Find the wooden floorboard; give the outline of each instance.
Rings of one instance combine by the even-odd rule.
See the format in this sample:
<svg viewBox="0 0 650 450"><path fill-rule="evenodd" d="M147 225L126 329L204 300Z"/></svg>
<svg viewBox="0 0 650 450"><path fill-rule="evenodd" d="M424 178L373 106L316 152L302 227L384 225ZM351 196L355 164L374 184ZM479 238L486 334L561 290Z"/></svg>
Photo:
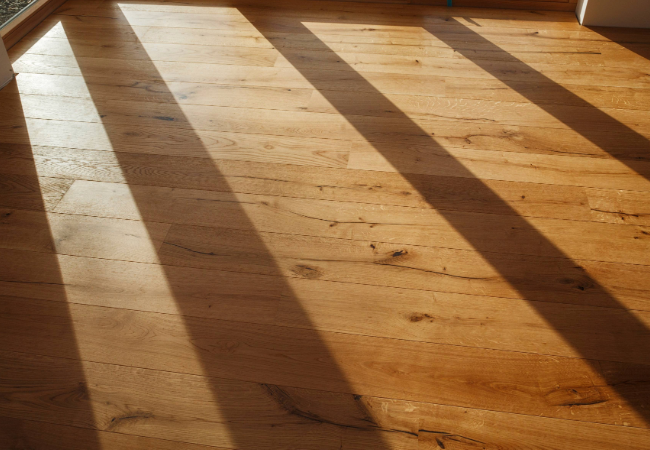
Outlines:
<svg viewBox="0 0 650 450"><path fill-rule="evenodd" d="M566 449L648 449L650 417L650 93L649 32L582 28L570 12L442 6L413 0L379 2L278 0L96 1L69 0L9 52L18 76L0 95L0 447L44 449L358 449L401 450L493 448ZM543 2L503 0L490 6L533 7ZM549 8L563 9L572 2L550 2Z"/></svg>
<svg viewBox="0 0 650 450"><path fill-rule="evenodd" d="M217 389L223 403L238 412L227 427L236 429L242 446L252 445L258 448L376 448L386 442L396 449L436 448L436 440L448 446L479 441L485 445L512 447L524 445L543 448L586 444L595 449L617 448L644 449L648 434L647 430L447 406L385 399L369 396L339 394L313 390L246 382L211 379L189 375L97 363L85 363L85 370L102 384L88 385L82 379L70 377L71 361L59 358L4 352L7 379L19 378L25 387L23 407L26 413L43 414L30 400L43 391L50 392L51 386L44 385L44 378L60 380L59 396L49 407L62 409L62 414L48 418L55 423L35 422L18 418L2 420L11 428L9 435L35 446L44 441L52 449L59 443L69 443L67 448L90 448L99 441L110 448L143 449L152 447L195 450L207 448L187 441L227 445L219 448L231 448L224 425L224 417L207 402L180 394L192 386L193 395L200 394L209 383ZM88 406L88 398L77 394L85 389L93 397L97 397L96 426L88 425L60 404L70 403L81 409ZM359 405L376 416L377 426L368 425ZM174 444L145 437L169 438ZM109 428L93 434L97 428ZM48 376L34 376L35 371ZM149 422L148 427L142 427L142 422ZM135 402L140 410L132 409ZM259 413L251 416L250 409Z"/></svg>
<svg viewBox="0 0 650 450"><path fill-rule="evenodd" d="M76 356L65 345L66 317L73 317L74 332L90 338L78 344L83 359L185 374L202 375L260 383L441 404L447 404L531 415L610 424L643 427L643 421L617 393L634 393L650 371L649 365L601 361L598 366L606 372L606 380L587 361L579 359L371 337L268 325L237 322L46 301L4 298L4 333L19 342L2 344L7 350L69 358ZM212 407L228 415L234 407L217 402ZM209 385L191 392L200 397L209 394ZM586 403L591 408L575 408ZM37 331L25 333L27 328Z"/></svg>

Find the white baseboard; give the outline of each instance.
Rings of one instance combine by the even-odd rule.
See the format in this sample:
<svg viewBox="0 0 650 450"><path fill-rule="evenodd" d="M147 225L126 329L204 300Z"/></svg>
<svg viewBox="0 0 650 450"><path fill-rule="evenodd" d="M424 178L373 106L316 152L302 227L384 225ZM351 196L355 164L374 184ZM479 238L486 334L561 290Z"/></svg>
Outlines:
<svg viewBox="0 0 650 450"><path fill-rule="evenodd" d="M591 26L626 27L635 28L650 28L650 0L580 0L575 11L579 21L582 25Z"/></svg>
<svg viewBox="0 0 650 450"><path fill-rule="evenodd" d="M0 38L0 89L7 85L14 77L14 73L6 50Z"/></svg>

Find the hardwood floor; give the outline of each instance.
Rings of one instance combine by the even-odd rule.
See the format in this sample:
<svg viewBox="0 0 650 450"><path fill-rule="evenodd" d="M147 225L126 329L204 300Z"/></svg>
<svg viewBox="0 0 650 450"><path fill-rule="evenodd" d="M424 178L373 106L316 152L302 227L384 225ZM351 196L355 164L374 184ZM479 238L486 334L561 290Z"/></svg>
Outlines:
<svg viewBox="0 0 650 450"><path fill-rule="evenodd" d="M402 449L650 449L650 31L581 28L571 13L427 6L413 2L365 3L306 0L69 1L9 51L18 77L0 93L0 449Z"/></svg>

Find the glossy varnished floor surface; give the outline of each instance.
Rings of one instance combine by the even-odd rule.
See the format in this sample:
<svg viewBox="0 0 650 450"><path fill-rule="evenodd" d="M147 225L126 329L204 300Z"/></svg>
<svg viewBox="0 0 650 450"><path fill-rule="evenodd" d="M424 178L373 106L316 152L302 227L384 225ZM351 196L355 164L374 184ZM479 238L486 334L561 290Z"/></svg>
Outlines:
<svg viewBox="0 0 650 450"><path fill-rule="evenodd" d="M400 4L306 1L70 1L10 51L18 79L0 92L0 441L1 449L131 450L142 449L650 449L650 31L581 28L571 13L445 8Z"/></svg>

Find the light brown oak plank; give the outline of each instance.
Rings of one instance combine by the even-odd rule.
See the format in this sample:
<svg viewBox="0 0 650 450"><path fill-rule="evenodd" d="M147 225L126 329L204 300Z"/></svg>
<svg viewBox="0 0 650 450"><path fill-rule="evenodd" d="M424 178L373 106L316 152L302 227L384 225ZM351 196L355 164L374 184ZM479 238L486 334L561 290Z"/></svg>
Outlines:
<svg viewBox="0 0 650 450"><path fill-rule="evenodd" d="M441 213L434 210L391 206L277 197L271 196L238 195L166 188L129 188L122 184L108 184L80 182L74 184L54 211L59 213L95 216L189 225L212 226L297 235L359 240L432 247L442 247L472 250L476 242L480 242L480 251L556 257L561 251L573 259L650 265L650 228L646 227L535 218L524 221L518 217L487 214L447 212ZM152 205L138 211L129 200L133 196L137 205ZM462 235L456 228L462 223ZM547 242L540 239L539 234L546 236ZM75 218L65 218L72 222Z"/></svg>
<svg viewBox="0 0 650 450"><path fill-rule="evenodd" d="M573 65L556 65L545 63L531 63L525 66L519 61L501 61L485 60L483 67L489 67L489 73L472 61L461 59L444 59L425 56L418 58L403 56L345 53L329 54L325 52L313 52L302 50L284 50L283 55L294 53L292 58L299 57L304 61L304 66L311 69L318 66L331 70L354 70L358 72L380 72L451 77L458 73L462 73L464 77L475 79L493 79L492 73L499 73L502 79L512 81L525 81L530 79L531 74L536 72L559 84L570 83L570 79L580 79L580 85L595 85L638 88L649 88L650 84L645 78L644 69L634 68L597 67L598 71L587 66ZM276 67L292 67L291 62L281 55L276 62Z"/></svg>
<svg viewBox="0 0 650 450"><path fill-rule="evenodd" d="M54 265L51 254L1 249L2 253L7 260L2 264L2 281L0 285L4 294L33 298L72 302L173 314L179 314L179 304L183 304L183 313L199 317L209 317L260 323L270 323L285 285L276 277L202 270L178 267L168 274L160 265L58 255ZM60 289L65 285L65 295Z"/></svg>
<svg viewBox="0 0 650 450"><path fill-rule="evenodd" d="M425 208L430 208L429 202L435 202L438 209L504 214L513 214L513 209L520 215L580 220L591 220L584 189L579 187L542 185L538 184L484 180L483 184L487 186L503 200L496 202L475 181L466 178L419 175L410 176L408 181L399 174L358 170L261 163L231 160L211 161L205 159L162 156L152 157L140 154L121 153L118 160L109 152L65 148L7 145L1 156L0 172L19 176L31 173L35 164L40 175L70 180L82 180L130 184L135 190L140 185L294 197Z"/></svg>
<svg viewBox="0 0 650 450"><path fill-rule="evenodd" d="M187 82L224 84L246 86L262 86L288 88L313 88L312 84L293 69L287 68L206 64L197 63L158 62L156 66L159 72L153 72L150 65L144 61L123 62L119 60L95 58L81 58L33 55L27 54L14 61L13 66L16 72L80 76L78 61L84 66L84 76L142 80L163 80L167 82ZM429 95L442 92L443 85L440 81L432 82L430 76L381 73L369 73L364 75L366 79L379 88L385 87L390 92L419 93ZM339 86L342 80L351 91L369 91L367 83L360 83L355 77L343 71L312 70L306 73L334 86Z"/></svg>
<svg viewBox="0 0 650 450"><path fill-rule="evenodd" d="M0 439L10 448L19 448L26 446L32 449L73 450L87 450L100 446L116 450L142 450L154 448L162 450L222 450L223 448L193 444L183 442L109 432L43 422L29 420L29 414L24 414L25 419L9 417L0 417ZM61 368L65 363L51 359L41 358L40 360L32 358L32 367L36 370L41 370L41 374L46 373L51 376L55 372L50 365L50 371L46 372L46 363L54 364ZM15 354L8 355L6 354L2 357L10 357L14 363L21 357ZM24 355L22 363L28 367L29 363L24 362L29 358ZM42 363L39 367L38 362Z"/></svg>
<svg viewBox="0 0 650 450"><path fill-rule="evenodd" d="M96 51L99 41L58 35L55 30L35 40L23 40L14 51L32 54L56 56L73 56L79 56L136 60L148 57L155 61L208 62L218 64L234 64L254 66L272 65L278 54L275 48L310 50L321 50L321 40L317 36L286 33L272 33L264 37L259 36L258 30L202 30L200 34L183 28L171 28L155 27L137 27L140 43L135 43L131 40L116 43L110 46L99 46L102 50ZM412 43L405 39L405 45L396 45L389 39L374 39L363 36L342 36L327 34L321 38L334 53L350 53L462 59L479 59L508 62L517 59L525 63L535 63L643 68L650 64L638 56L607 43L597 41L580 43L576 46L562 45L558 46L521 44L500 44L501 52L496 52L490 44L477 42L469 44L461 40L445 43L432 40ZM460 54L457 49L464 49Z"/></svg>
<svg viewBox="0 0 650 450"><path fill-rule="evenodd" d="M529 103L503 103L429 97L389 96L379 99L376 94L350 96L347 92L332 91L316 94L303 106L296 106L292 100L284 107L276 102L276 92L269 93L268 103L262 101L266 91L246 90L242 92L243 101L260 96L254 108L245 108L225 96L219 101L227 106L212 105L204 91L219 91L207 86L197 94L205 99L201 102L181 101L182 108L172 102L174 96L163 88L149 98L154 101L125 101L110 95L103 97L101 87L93 99L78 97L4 94L7 107L3 115L7 124L20 114L33 119L111 124L110 133L118 135L137 136L137 131L133 130L135 120L143 127L159 127L163 124L170 131L179 128L178 134L190 129L200 132L229 132L297 137L378 142L382 145L400 145L407 151L430 151L435 147L493 150L521 153L594 157L647 162L648 138L642 133L650 128L650 122L639 120L630 128L624 124L633 122L636 111L612 110L596 114L584 107L548 107L544 110ZM39 141L39 134L35 131L29 134L33 145L57 145ZM97 138L104 134L91 127L84 134ZM151 88L145 84L127 81L138 90ZM551 132L558 138L551 142L547 139ZM338 111L344 112L350 123L339 115ZM73 123L68 126L81 127L85 125ZM584 132L593 125L593 131ZM297 122L301 127L291 126ZM4 140L11 139L11 133ZM522 115L531 119L521 119Z"/></svg>
<svg viewBox="0 0 650 450"><path fill-rule="evenodd" d="M135 153L147 152L156 155L165 155L189 158L201 158L204 165L207 157L223 160L239 160L345 168L348 162L349 146L345 141L318 138L290 137L236 132L206 131L195 131L190 128L177 127L165 128L152 124L148 127L135 125L119 125L119 130L110 129L110 138L104 125L100 123L30 119L15 121L16 125L3 123L1 141L5 143L44 146L60 146L64 144L72 148ZM222 123L222 128L237 128L238 121L230 121L226 119ZM167 116L157 116L153 120L165 124L169 121ZM118 161L113 153L112 160Z"/></svg>
<svg viewBox="0 0 650 450"><path fill-rule="evenodd" d="M480 442L484 445L509 446L527 445L533 448L557 449L574 442L577 446L586 443L595 449L644 449L647 436L646 430L484 411L422 403L407 402L359 395L355 400L352 396L277 386L264 386L220 380L209 380L214 389L241 391L247 402L239 405L227 403L233 412L249 405L261 405L273 415L265 419L267 424L289 420L309 408L316 426L327 427L323 422L330 422L329 429L340 427L342 432L339 437L344 449L373 444L377 445L378 437L358 410L359 403L367 410L377 433L395 449L414 450L436 438L450 446L458 442ZM133 436L138 432L154 432L171 434L170 425L165 419L182 417L183 411L142 395L142 384L148 381L147 390L165 389L174 393L174 386L200 387L200 377L115 367L104 364L86 363L87 370L104 383L100 385L88 385L88 389L93 396L109 400L109 404L97 402L98 414L106 418L123 416L124 398L109 388L118 384L128 386L141 409L155 412L150 416L122 422L119 432L101 432L14 419L12 425L19 424L27 432L38 431L40 436L55 436L66 439L58 433L68 432L70 436L86 437L90 441L97 439L119 450L146 448L153 444L162 449L174 448L197 450L206 447L174 441L165 441ZM61 390L74 393L77 388L74 381L66 377L66 360L5 352L2 357L12 361L11 376L24 376L34 390L42 388L43 382L34 373L45 373L56 380ZM268 428L269 440L283 435L278 428ZM216 440L221 438L213 432L208 439ZM195 420L188 426L197 428L201 425ZM281 404L291 407L290 411L283 410ZM29 442L38 442L31 433ZM25 415L30 412L26 403ZM56 405L56 400L50 400L50 404ZM188 401L179 397L178 402ZM245 427L245 421L238 426Z"/></svg>
<svg viewBox="0 0 650 450"><path fill-rule="evenodd" d="M190 298L200 292L214 290L213 285L233 273L242 272L242 280L260 278L256 275L283 276L436 291L609 307L648 310L648 266L583 261L573 262L564 259L514 255L489 255L489 264L479 252L465 250L421 247L374 242L301 237L227 229L216 230L186 227L178 229L194 235L171 235L168 248L163 248L161 258L175 267L190 266L170 269L173 279L169 281L171 286L178 284L181 296ZM124 308L124 301L137 300L138 309L147 309L151 298L171 298L168 283L164 282L166 271L158 265L139 265L122 261L98 260L61 255L58 259L63 271L75 277L69 290L80 296L87 290L94 290L93 281L101 284L108 283L107 289L91 301L111 301ZM17 295L28 296L30 284L52 283L52 281L30 281L29 266L15 262L12 266L3 267L11 281L2 286ZM46 264L52 259L46 254L22 253L18 250L3 250L9 259L15 253L33 259L33 267L42 267L38 276L51 277ZM247 303L231 304L217 291L206 296L219 302L218 306L233 314L245 314ZM250 297L252 302L265 301L264 296L242 293L243 298ZM265 283L279 283L277 279L269 278L267 282L260 281L259 289L266 290ZM228 271L212 277L204 268ZM99 280L94 280L93 269L106 274ZM141 274L147 274L148 279L140 280ZM47 286L42 286L43 292L49 292ZM21 275L21 269L29 272Z"/></svg>
<svg viewBox="0 0 650 450"><path fill-rule="evenodd" d="M24 50L25 54L76 57L88 57L127 60L138 60L147 59L151 61L185 62L206 63L245 66L273 66L279 53L275 49L251 48L232 46L189 46L181 44L163 44L149 43L145 46L134 43L125 43L108 46L102 45L102 41L53 39L44 37L35 42L26 42L18 46L17 51Z"/></svg>
<svg viewBox="0 0 650 450"><path fill-rule="evenodd" d="M356 95L352 98L343 92L332 91L324 94L316 91L313 95L308 107L309 111L335 113L342 109L348 115L379 116L392 116L398 119L406 115L418 124L428 118L447 119L463 122L503 124L524 127L554 128L579 130L588 125L614 133L629 141L640 140L639 147L645 142L645 150L650 145L644 133L650 130L649 123L640 117L638 111L629 111L612 108L600 108L603 114L593 114L591 107L584 104L577 106L548 106L544 108L530 102L494 102L487 100L473 100L448 96L444 98L400 95L385 95L380 98L373 94ZM388 99L398 111L384 109ZM578 131L573 133L580 136ZM637 137L635 133L642 135Z"/></svg>
<svg viewBox="0 0 650 450"><path fill-rule="evenodd" d="M95 361L196 375L207 373L211 376L252 382L437 403L461 406L471 402L473 407L574 420L643 427L643 422L612 390L611 384L626 380L625 390L643 395L642 382L648 375L648 366L606 362L599 363L608 368L608 380L603 379L584 360L393 340L323 332L316 336L311 331L272 326L255 325L114 309L43 301L10 301L5 297L3 322L17 315L36 332L22 335L18 345L22 350L57 357L65 356L67 349L57 343L57 316L69 314L74 324L81 354ZM159 339L142 339L142 331ZM112 330L116 327L124 331L116 335ZM487 380L500 379L498 385ZM15 351L16 344L5 349ZM30 313L37 306L38 313ZM161 351L167 358L160 358Z"/></svg>
<svg viewBox="0 0 650 450"><path fill-rule="evenodd" d="M580 186L608 189L618 189L638 191L647 191L650 186L647 177L650 172L650 164L644 161L621 161L601 159L537 154L532 155L513 152L481 151L452 148L443 149L437 146L403 148L395 143L377 143L373 145L359 141L354 143L347 168L377 171L452 176L486 179Z"/></svg>
<svg viewBox="0 0 650 450"><path fill-rule="evenodd" d="M72 184L74 180L58 178L42 177L36 179L32 176L26 175L4 173L0 179L0 206L4 208L21 208L37 210L51 210L55 207Z"/></svg>
<svg viewBox="0 0 650 450"><path fill-rule="evenodd" d="M90 77L21 73L17 79L17 83L12 83L0 92L0 96L10 99L12 94L20 93L22 98L31 95L84 98L95 98L102 101L113 100L122 100L152 102L175 102L179 104L198 104L220 106L230 106L256 108L261 105L270 106L285 110L301 110L306 108L312 94L312 89L260 87L242 87L218 84L151 81L141 80L122 80L118 83L111 79L102 77Z"/></svg>
<svg viewBox="0 0 650 450"><path fill-rule="evenodd" d="M51 213L45 214L35 211L0 209L0 227L3 231L0 240L0 246L7 248L65 254L82 254L86 256L139 262L158 263L157 252L171 226L163 223L149 224L145 227L141 222L128 220L102 219L90 217Z"/></svg>
<svg viewBox="0 0 650 450"><path fill-rule="evenodd" d="M650 223L650 211L647 196L639 192L633 192L618 190L614 191L598 189L588 189L587 194L593 218L598 221L614 223L637 224L644 225Z"/></svg>
<svg viewBox="0 0 650 450"><path fill-rule="evenodd" d="M627 362L645 363L650 343L650 338L644 326L633 327L626 317L628 313L613 309L519 301L492 297L358 285L354 286L317 280L289 279L291 292L281 298L275 322L280 325L436 343L517 351L560 356L585 357L606 360L620 360L623 356ZM637 311L633 314L647 327L650 322L650 314Z"/></svg>
<svg viewBox="0 0 650 450"><path fill-rule="evenodd" d="M497 80L489 80L479 81L460 77L450 78L445 78L445 93L451 97L483 100L525 102L533 101L536 105L545 104L552 104L584 106L585 101L597 108L608 108L629 109L645 111L650 110L650 91L642 89L595 86L582 86L575 84L565 84L518 82L509 81L507 86L504 82ZM566 90L576 95L567 95Z"/></svg>

